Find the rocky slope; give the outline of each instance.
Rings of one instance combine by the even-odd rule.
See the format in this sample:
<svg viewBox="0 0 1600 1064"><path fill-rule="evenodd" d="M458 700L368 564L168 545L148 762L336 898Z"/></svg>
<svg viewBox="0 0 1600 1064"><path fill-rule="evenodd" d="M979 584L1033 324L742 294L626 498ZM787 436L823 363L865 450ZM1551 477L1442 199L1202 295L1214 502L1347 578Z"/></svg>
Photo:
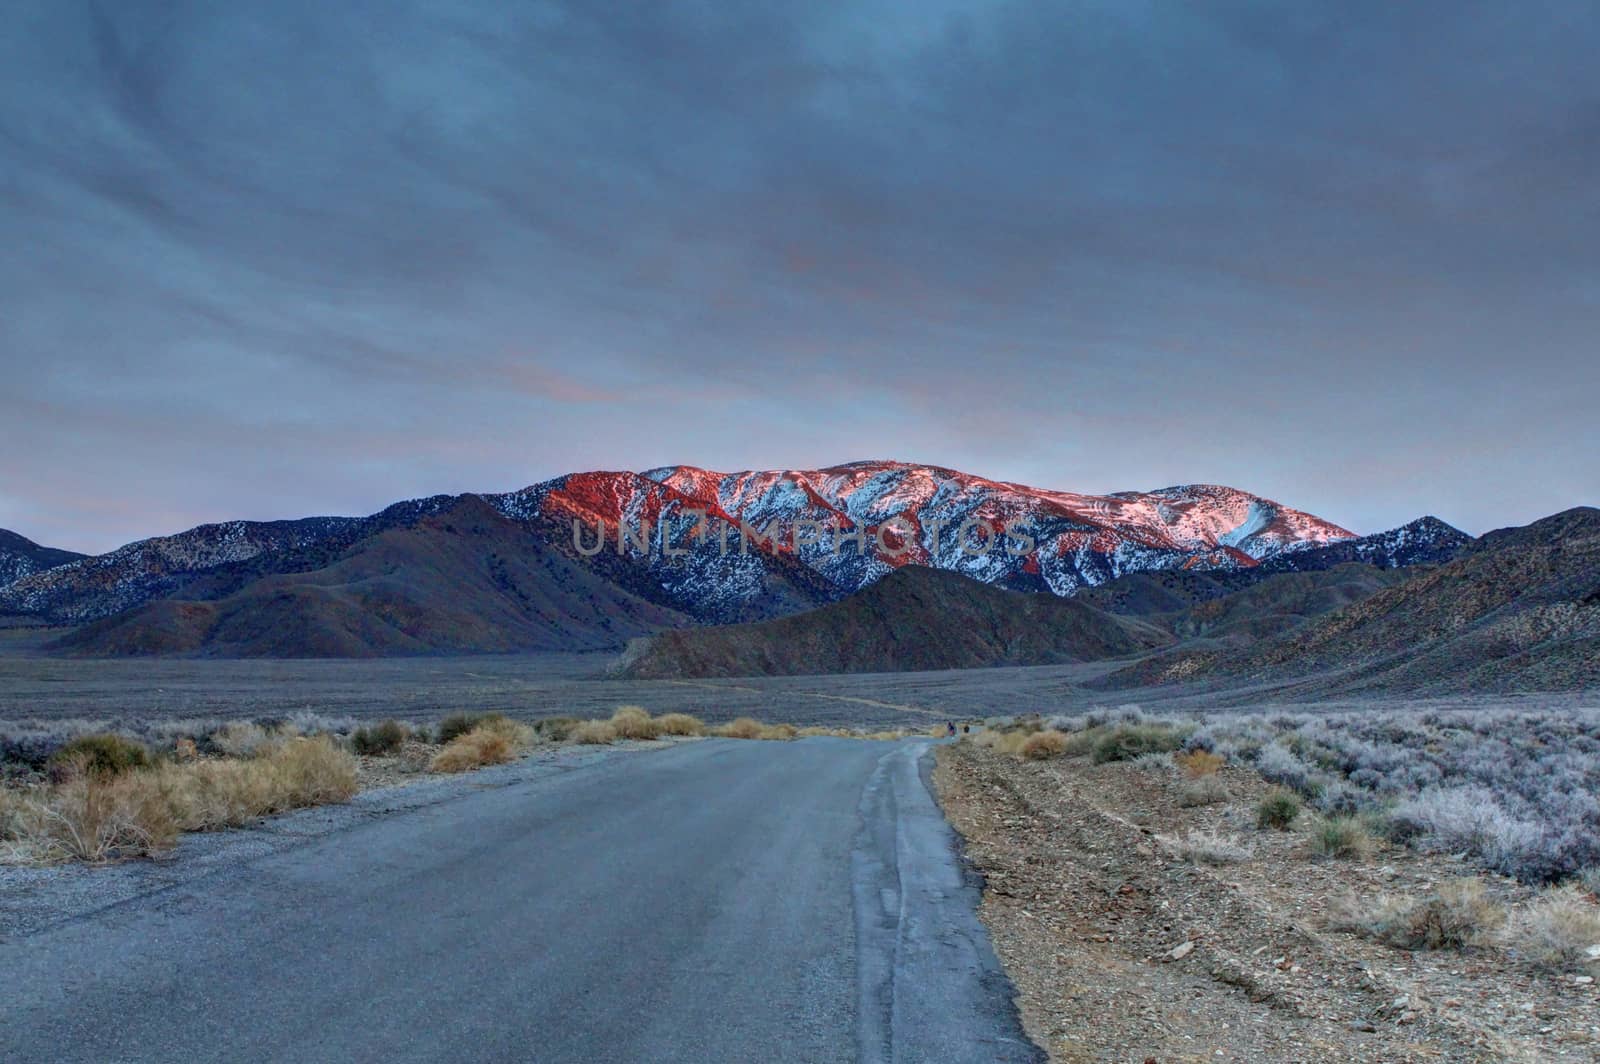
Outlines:
<svg viewBox="0 0 1600 1064"><path fill-rule="evenodd" d="M663 632L631 645L619 671L631 677L694 677L879 672L1061 663L1101 659L1145 651L1171 641L1163 631L1135 619L1115 617L1071 599L1014 592L988 586L958 574L907 565L846 599L807 612L764 622Z"/></svg>
<svg viewBox="0 0 1600 1064"><path fill-rule="evenodd" d="M1471 536L1430 515L1386 532L1282 553L1266 560L1253 571L1263 575L1278 572L1302 572L1326 569L1354 562L1389 569L1447 562L1463 553L1474 541Z"/></svg>
<svg viewBox="0 0 1600 1064"><path fill-rule="evenodd" d="M1114 685L1225 677L1275 682L1304 676L1320 690L1493 691L1579 689L1600 685L1600 509L1576 508L1526 526L1493 531L1470 545L1454 560L1415 575L1289 633L1240 651L1184 653L1140 664L1109 680Z"/></svg>
<svg viewBox="0 0 1600 1064"><path fill-rule="evenodd" d="M60 640L54 648L67 653L101 656L176 654L279 658L391 656L407 654L611 649L635 635L689 622L689 618L637 597L569 561L477 497L466 495L444 510L367 537L322 566L309 571L264 576L231 593L206 601L173 598L157 601L86 626Z"/></svg>
<svg viewBox="0 0 1600 1064"><path fill-rule="evenodd" d="M0 610L33 615L55 624L77 624L102 618L160 599L181 595L204 599L228 593L266 574L311 570L360 540L392 528L407 527L452 505L453 497L440 496L397 504L366 518L319 517L269 522L237 521L199 526L181 533L138 541L104 555L85 558L20 579L0 590Z"/></svg>
<svg viewBox="0 0 1600 1064"><path fill-rule="evenodd" d="M0 587L4 587L23 577L68 564L83 558L81 554L42 546L16 533L0 528Z"/></svg>

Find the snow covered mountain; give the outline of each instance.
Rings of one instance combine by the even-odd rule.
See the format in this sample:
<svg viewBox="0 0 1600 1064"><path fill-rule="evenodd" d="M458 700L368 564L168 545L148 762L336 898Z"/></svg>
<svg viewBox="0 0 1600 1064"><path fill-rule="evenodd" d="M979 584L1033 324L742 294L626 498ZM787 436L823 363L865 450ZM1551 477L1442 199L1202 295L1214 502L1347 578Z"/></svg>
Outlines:
<svg viewBox="0 0 1600 1064"><path fill-rule="evenodd" d="M1035 488L927 465L871 460L819 469L720 473L683 465L643 471L568 474L513 493L481 496L490 506L539 541L641 598L705 622L748 620L789 613L851 594L906 563L951 570L1003 587L1067 595L1132 572L1186 568L1238 570L1268 562L1292 568L1296 554L1354 540L1353 533L1324 520L1238 489L1203 484L1097 496ZM454 506L460 495L405 501L367 518L326 517L274 522L226 522L131 544L111 553L21 577L0 589L0 612L28 614L52 623L81 624L160 599L218 600L267 575L316 571L374 534L413 526Z"/></svg>
<svg viewBox="0 0 1600 1064"><path fill-rule="evenodd" d="M697 565L744 552L745 571L719 574L723 580L757 579L761 554L792 555L845 594L860 589L895 568L911 563L959 572L987 583L1066 595L1134 571L1180 568L1248 568L1290 552L1356 538L1338 525L1238 489L1201 484L1095 497L986 479L941 467L872 460L821 469L722 473L681 465L640 472L579 473L489 500L510 517L542 516L577 525L577 534L592 548L605 527L605 550L618 550L618 527L624 530L620 552L647 566L665 584L698 581ZM739 593L724 584L707 593Z"/></svg>
<svg viewBox="0 0 1600 1064"><path fill-rule="evenodd" d="M1345 563L1358 562L1387 570L1422 564L1439 564L1452 560L1474 542L1473 537L1433 516L1426 516L1394 529L1354 539L1334 542L1318 547L1310 547L1278 555L1264 561L1260 568L1261 572L1306 571L1328 569Z"/></svg>

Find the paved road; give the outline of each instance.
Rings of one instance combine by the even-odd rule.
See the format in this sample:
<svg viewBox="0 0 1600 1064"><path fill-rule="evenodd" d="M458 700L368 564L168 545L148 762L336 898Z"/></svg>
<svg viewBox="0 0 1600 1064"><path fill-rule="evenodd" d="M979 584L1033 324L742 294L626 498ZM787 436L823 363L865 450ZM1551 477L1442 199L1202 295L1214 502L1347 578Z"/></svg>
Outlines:
<svg viewBox="0 0 1600 1064"><path fill-rule="evenodd" d="M11 1061L666 1061L721 1062L1036 1061L1043 1058L1019 1030L1007 982L974 915L978 891L960 872L952 836L925 787L927 742L888 744L823 738L787 743L709 741L583 763L391 815L374 817L0 944L0 1060Z"/></svg>

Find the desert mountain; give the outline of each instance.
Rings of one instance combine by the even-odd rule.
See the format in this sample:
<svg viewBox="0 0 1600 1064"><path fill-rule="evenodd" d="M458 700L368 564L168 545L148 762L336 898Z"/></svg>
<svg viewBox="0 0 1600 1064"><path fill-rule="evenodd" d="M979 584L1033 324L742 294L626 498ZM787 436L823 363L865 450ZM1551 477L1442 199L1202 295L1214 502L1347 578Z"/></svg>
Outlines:
<svg viewBox="0 0 1600 1064"><path fill-rule="evenodd" d="M632 636L690 621L687 617L633 595L562 556L478 497L465 495L446 508L368 537L309 571L264 575L212 600L163 599L91 624L61 639L55 649L85 655L192 654L235 657L361 657L410 654L618 648Z"/></svg>
<svg viewBox="0 0 1600 1064"><path fill-rule="evenodd" d="M1253 567L1232 569L1176 569L1131 573L1079 592L1078 596L1091 605L1114 613L1136 616L1168 615L1171 619L1208 602L1239 593L1284 574L1326 571L1360 565L1328 585L1318 581L1276 582L1291 597L1325 586L1344 585L1343 602L1331 599L1330 609L1358 598L1362 589L1373 591L1396 581L1379 579L1361 570L1372 568L1391 570L1444 562L1458 556L1473 542L1472 537L1433 517L1425 517L1401 527L1373 535L1282 552ZM1239 601L1264 604L1271 592ZM1294 608L1296 614L1307 615L1304 609Z"/></svg>
<svg viewBox="0 0 1600 1064"><path fill-rule="evenodd" d="M846 599L801 614L764 622L663 632L631 645L620 670L632 677L693 677L901 671L1098 660L1145 651L1171 641L1162 630L1134 619L1114 617L1075 600L997 589L960 575L918 566L905 566Z"/></svg>
<svg viewBox="0 0 1600 1064"><path fill-rule="evenodd" d="M537 512L586 529L664 528L671 543L696 553L722 552L721 534L738 549L741 526L754 533L775 533L780 543L772 553L792 555L846 594L905 564L957 571L986 583L1066 595L1131 571L1189 568L1249 569L1278 554L1354 538L1349 532L1322 519L1231 487L1196 485L1096 496L1041 489L983 478L940 467L873 460L820 469L722 473L686 466L665 467L641 473L588 473L559 478L505 499L522 512ZM674 558L658 557L648 563L666 585L685 579ZM839 530L881 538L863 548Z"/></svg>
<svg viewBox="0 0 1600 1064"><path fill-rule="evenodd" d="M521 525L553 551L635 595L704 623L762 619L804 609L856 591L904 564L954 570L999 586L1067 595L1131 572L1169 570L1244 571L1276 559L1293 569L1295 555L1354 538L1329 522L1237 489L1204 485L1096 496L1032 488L935 467L894 462L861 462L821 469L722 474L683 465L647 471L570 474L512 493L480 497L503 517ZM24 614L54 624L83 624L162 599L216 601L265 576L312 572L366 539L392 529L407 528L455 504L459 496L439 496L396 504L367 518L321 517L272 522L229 522L133 543L103 556L81 559L0 586L0 612Z"/></svg>
<svg viewBox="0 0 1600 1064"><path fill-rule="evenodd" d="M1343 608L1410 578L1414 570L1388 569L1360 563L1347 563L1330 569L1277 573L1266 576L1237 591L1177 610L1146 615L1144 619L1169 631L1180 638L1227 638L1242 642L1282 635L1310 620Z"/></svg>
<svg viewBox="0 0 1600 1064"><path fill-rule="evenodd" d="M1136 665L1110 681L1119 685L1213 676L1273 680L1316 676L1315 683L1344 690L1517 690L1568 689L1600 685L1600 510L1580 507L1522 527L1492 531L1470 545L1454 561L1425 570L1284 635L1236 652L1180 654Z"/></svg>
<svg viewBox="0 0 1600 1064"><path fill-rule="evenodd" d="M85 557L77 553L42 546L16 533L0 528L0 588L5 586L25 576L71 563Z"/></svg>
<svg viewBox="0 0 1600 1064"><path fill-rule="evenodd" d="M1280 554L1266 560L1254 571L1262 575L1279 572L1302 572L1326 569L1350 563L1362 563L1384 569L1390 569L1446 562L1460 555L1474 542L1472 537L1433 516L1425 516L1400 527L1376 534Z"/></svg>

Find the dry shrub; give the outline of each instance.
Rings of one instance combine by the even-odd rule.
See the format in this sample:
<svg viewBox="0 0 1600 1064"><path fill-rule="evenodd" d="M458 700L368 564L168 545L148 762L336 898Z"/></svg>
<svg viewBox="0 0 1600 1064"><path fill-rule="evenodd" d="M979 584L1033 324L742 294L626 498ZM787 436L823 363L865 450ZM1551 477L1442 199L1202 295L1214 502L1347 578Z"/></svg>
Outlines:
<svg viewBox="0 0 1600 1064"><path fill-rule="evenodd" d="M503 713L469 713L457 712L444 717L438 727L438 741L442 745L485 725L496 725L510 721Z"/></svg>
<svg viewBox="0 0 1600 1064"><path fill-rule="evenodd" d="M100 733L80 736L70 741L49 758L50 773L58 779L86 775L117 775L148 766L150 757L144 746L116 734Z"/></svg>
<svg viewBox="0 0 1600 1064"><path fill-rule="evenodd" d="M1490 896L1481 880L1468 877L1443 882L1433 894L1420 898L1385 895L1369 900L1357 900L1352 894L1336 903L1329 921L1330 928L1354 932L1399 948L1415 950L1460 949L1489 942L1506 920L1505 909Z"/></svg>
<svg viewBox="0 0 1600 1064"><path fill-rule="evenodd" d="M275 808L269 811L346 802L359 790L356 767L351 758L324 736L313 739L299 739L286 744L271 756L268 766L272 773L277 791L273 800Z"/></svg>
<svg viewBox="0 0 1600 1064"><path fill-rule="evenodd" d="M210 745L226 756L238 758L249 758L269 753L281 745L281 740L270 734L262 727L252 722L235 721L229 723L211 734L209 741Z"/></svg>
<svg viewBox="0 0 1600 1064"><path fill-rule="evenodd" d="M174 810L183 830L205 830L239 825L261 816L300 808L347 801L359 790L355 760L325 736L281 742L276 748L250 761L208 761L187 765L169 765L151 773L131 776L158 791Z"/></svg>
<svg viewBox="0 0 1600 1064"><path fill-rule="evenodd" d="M1311 846L1314 853L1319 856L1332 859L1357 859L1369 856L1374 848L1374 841L1360 821L1353 817L1332 817L1318 824L1311 837Z"/></svg>
<svg viewBox="0 0 1600 1064"><path fill-rule="evenodd" d="M1225 763L1226 759L1215 753L1205 750L1197 749L1189 752L1181 752L1173 755L1174 762L1191 780L1215 775Z"/></svg>
<svg viewBox="0 0 1600 1064"><path fill-rule="evenodd" d="M1066 735L1056 730L1045 730L1028 735L1021 744L1019 752L1023 758L1031 760L1044 760L1060 756L1066 751L1068 744Z"/></svg>
<svg viewBox="0 0 1600 1064"><path fill-rule="evenodd" d="M398 722L391 718L371 727L359 728L351 734L351 746L358 755L377 756L394 752L402 746L407 737L407 730Z"/></svg>
<svg viewBox="0 0 1600 1064"><path fill-rule="evenodd" d="M115 858L157 855L173 848L180 827L159 791L146 785L149 774L143 773L114 777L91 773L53 789L44 800L28 801L18 820L19 835L30 857L46 861L73 860L99 862Z"/></svg>
<svg viewBox="0 0 1600 1064"><path fill-rule="evenodd" d="M191 738L180 738L175 741L174 755L177 760L186 762L196 760L198 756L198 750L196 742Z"/></svg>
<svg viewBox="0 0 1600 1064"><path fill-rule="evenodd" d="M750 718L742 717L715 728L715 735L726 738L755 740L762 737L763 727L759 722Z"/></svg>
<svg viewBox="0 0 1600 1064"><path fill-rule="evenodd" d="M508 763L535 740L534 728L498 714L487 717L471 730L452 739L434 756L429 765L430 771L444 773L462 772L492 765Z"/></svg>
<svg viewBox="0 0 1600 1064"><path fill-rule="evenodd" d="M765 740L787 741L795 739L798 735L798 730L794 725L786 723L762 726L759 738Z"/></svg>
<svg viewBox="0 0 1600 1064"><path fill-rule="evenodd" d="M659 722L653 720L644 708L636 706L621 706L612 714L611 723L620 738L638 740L656 740L662 732Z"/></svg>
<svg viewBox="0 0 1600 1064"><path fill-rule="evenodd" d="M1183 807L1196 807L1224 803L1231 799L1230 791L1219 775L1209 774L1186 781L1180 791L1178 804Z"/></svg>
<svg viewBox="0 0 1600 1064"><path fill-rule="evenodd" d="M430 771L438 773L454 773L468 771L487 766L506 763L514 759L515 750L511 740L503 734L487 729L476 729L452 740L433 757L429 765Z"/></svg>
<svg viewBox="0 0 1600 1064"><path fill-rule="evenodd" d="M1506 944L1525 960L1540 967L1556 969L1571 969L1600 966L1600 908L1578 887L1569 884L1546 889L1512 920L1505 937Z"/></svg>
<svg viewBox="0 0 1600 1064"><path fill-rule="evenodd" d="M615 726L608 721L582 721L573 728L569 738L572 743L586 745L605 745L614 742L618 736Z"/></svg>
<svg viewBox="0 0 1600 1064"><path fill-rule="evenodd" d="M1126 763L1136 771L1153 773L1163 775L1171 775L1177 771L1177 767L1170 753L1147 753L1139 756Z"/></svg>
<svg viewBox="0 0 1600 1064"><path fill-rule="evenodd" d="M1181 730L1169 726L1149 724L1125 724L1108 730L1094 741L1091 750L1094 764L1132 760L1142 754L1172 752L1180 748L1185 737Z"/></svg>
<svg viewBox="0 0 1600 1064"><path fill-rule="evenodd" d="M1261 798L1257 806L1257 824L1261 829L1270 828L1287 831L1301 812L1301 803L1299 797L1291 790L1281 787L1274 787Z"/></svg>
<svg viewBox="0 0 1600 1064"><path fill-rule="evenodd" d="M798 730L798 737L812 737L835 736L840 734L842 730L823 726L813 726L804 726Z"/></svg>
<svg viewBox="0 0 1600 1064"><path fill-rule="evenodd" d="M532 726L538 737L551 742L560 742L567 741L580 722L577 718L566 716L542 718L534 722Z"/></svg>
<svg viewBox="0 0 1600 1064"><path fill-rule="evenodd" d="M346 801L358 790L355 760L323 737L283 742L255 759L163 764L113 777L90 773L23 802L13 825L21 850L36 859L101 861L117 857L154 855L171 848L180 830L204 830L242 824L257 817L296 808Z"/></svg>
<svg viewBox="0 0 1600 1064"><path fill-rule="evenodd" d="M1156 836L1157 841L1185 860L1200 864L1219 865L1242 862L1249 859L1253 854L1252 848L1238 837L1207 831L1193 831L1184 836Z"/></svg>
<svg viewBox="0 0 1600 1064"><path fill-rule="evenodd" d="M1010 756L1020 756L1024 745L1034 732L1017 729L1005 731L986 731L978 740L979 744L993 750L997 753Z"/></svg>
<svg viewBox="0 0 1600 1064"><path fill-rule="evenodd" d="M706 732L706 726L702 721L692 715L681 713L668 713L657 719L661 734L676 736L703 736Z"/></svg>
<svg viewBox="0 0 1600 1064"><path fill-rule="evenodd" d="M11 842L21 837L26 830L27 816L31 808L22 797L7 789L0 788L0 842Z"/></svg>
<svg viewBox="0 0 1600 1064"><path fill-rule="evenodd" d="M884 730L868 733L857 734L848 732L844 733L847 737L851 737L875 741L896 741L906 738L908 733L903 730Z"/></svg>

